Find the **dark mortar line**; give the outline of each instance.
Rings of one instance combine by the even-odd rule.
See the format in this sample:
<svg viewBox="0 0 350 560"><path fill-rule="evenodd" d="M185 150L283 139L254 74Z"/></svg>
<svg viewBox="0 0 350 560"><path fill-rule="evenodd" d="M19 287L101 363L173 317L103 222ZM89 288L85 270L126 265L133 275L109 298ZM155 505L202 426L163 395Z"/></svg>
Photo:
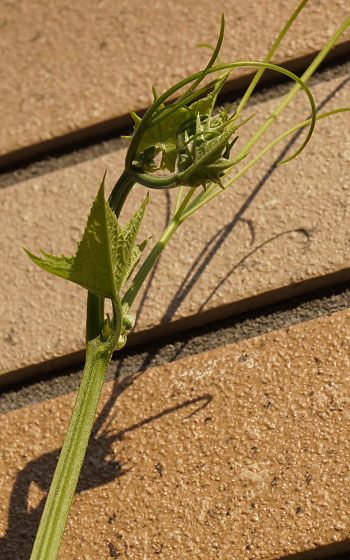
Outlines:
<svg viewBox="0 0 350 560"><path fill-rule="evenodd" d="M281 302L219 320L179 333L168 335L146 343L124 349L116 354L109 367L106 378L109 381L157 366L243 340L262 335L271 331L281 329L350 308L350 283L346 282L312 292ZM0 393L0 414L72 392L78 389L82 373L83 363L62 368L5 388Z"/></svg>
<svg viewBox="0 0 350 560"><path fill-rule="evenodd" d="M128 114L72 132L67 135L50 140L0 156L0 188L8 187L19 182L87 161L126 147L128 143L121 136L131 134L132 117ZM349 75L349 56L345 48L346 43L341 43L332 53L309 80L308 84L312 86L323 81L327 81L335 77ZM287 93L290 88L290 79L266 69L261 80L255 89L249 103L251 107L265 100L279 97ZM228 82L219 98L219 103L232 102L232 96L236 96L236 102L240 99L255 73L251 73ZM298 74L302 73L316 54L283 63L284 67ZM136 111L140 115L144 114L146 109Z"/></svg>
<svg viewBox="0 0 350 560"><path fill-rule="evenodd" d="M162 340L169 340L169 337L193 331L207 325L222 321L229 317L238 317L249 312L258 312L272 305L276 306L279 302L288 301L304 294L312 294L319 290L349 282L350 278L350 269L346 268L336 272L308 279L302 281L263 292L240 300L227 303L205 310L199 309L195 314L172 320L172 313L167 318L168 310L163 314L162 319L151 328L130 333L125 348L138 347ZM84 363L85 349L80 350L66 354L41 362L3 373L0 377L0 388L21 383L30 378L37 378L42 375L74 367L78 364ZM137 317L141 311L141 305L136 311ZM179 299L175 298L175 302Z"/></svg>

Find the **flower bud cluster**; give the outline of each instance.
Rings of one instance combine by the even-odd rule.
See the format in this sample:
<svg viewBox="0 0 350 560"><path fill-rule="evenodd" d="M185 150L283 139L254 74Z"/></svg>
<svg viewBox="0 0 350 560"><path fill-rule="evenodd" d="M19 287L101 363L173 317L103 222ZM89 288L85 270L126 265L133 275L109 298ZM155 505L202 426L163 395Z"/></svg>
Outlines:
<svg viewBox="0 0 350 560"><path fill-rule="evenodd" d="M226 171L236 164L238 160L230 159L230 152L238 137L231 139L234 133L243 123L235 124L237 114L229 115L223 107L216 115L212 114L217 95L218 90L188 105L181 105L172 109L163 105L158 107L140 139L137 152L132 161L132 171L142 176L142 184L154 188L171 188L177 185L196 187L201 185L205 188L210 181L223 187L221 179ZM132 113L135 122L134 133L138 128L141 122L140 117ZM163 170L172 173L167 181L165 174L159 175ZM158 171L157 177L158 183L152 174ZM161 177L163 186L157 186ZM128 137L129 141L134 137Z"/></svg>
<svg viewBox="0 0 350 560"><path fill-rule="evenodd" d="M230 139L234 131L237 127L232 125L236 115L228 117L227 112L222 108L217 116L196 114L196 116L191 118L180 126L176 134L177 154L175 172L182 174L188 170L188 175L185 180L185 184L192 187L196 187L202 185L205 189L208 182L213 182L222 186L221 179L224 172L235 164L235 160L229 160L231 148L238 138L237 135L231 142Z"/></svg>

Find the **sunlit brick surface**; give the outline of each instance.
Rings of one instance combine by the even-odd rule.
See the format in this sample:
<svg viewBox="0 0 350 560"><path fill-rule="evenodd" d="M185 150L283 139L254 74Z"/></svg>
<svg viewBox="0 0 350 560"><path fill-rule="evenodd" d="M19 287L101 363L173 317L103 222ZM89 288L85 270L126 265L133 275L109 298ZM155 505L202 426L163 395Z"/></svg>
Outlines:
<svg viewBox="0 0 350 560"><path fill-rule="evenodd" d="M197 43L215 43L219 30L221 13L225 12L227 25L222 60L231 61L239 59L262 60L284 24L298 4L298 0L257 2L253 0L240 0L235 2L199 0L194 6L183 0L172 1L136 0L78 0L73 3L68 0L57 0L49 3L42 0L2 2L0 8L0 112L1 116L0 155L75 131L126 114L132 109L146 108L151 100L151 84L161 91L187 75L201 69L206 63L210 54L208 50L194 48ZM347 0L312 0L294 25L289 35L281 44L275 60L289 59L321 49L348 14Z"/></svg>
<svg viewBox="0 0 350 560"><path fill-rule="evenodd" d="M140 560L161 554L161 558L208 559L272 560L293 554L314 551L307 558L312 559L349 549L350 419L350 371L349 352L350 312L344 312L245 341L147 371L117 385L106 384L95 429L72 508L59 560L83 560L116 557ZM0 548L2 560L28 559L33 536L74 400L74 394L2 415L0 478L2 482L0 509Z"/></svg>

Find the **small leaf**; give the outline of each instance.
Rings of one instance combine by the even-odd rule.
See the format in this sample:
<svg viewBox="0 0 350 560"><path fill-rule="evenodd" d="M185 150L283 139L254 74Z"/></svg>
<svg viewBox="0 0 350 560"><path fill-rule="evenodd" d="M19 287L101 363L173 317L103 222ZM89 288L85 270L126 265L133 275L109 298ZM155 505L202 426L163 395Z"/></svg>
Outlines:
<svg viewBox="0 0 350 560"><path fill-rule="evenodd" d="M135 129L136 130L140 123L142 119L142 118L137 115L134 111L131 111L130 114L134 121L134 125ZM130 141L132 140L132 136L122 135L122 139L123 138Z"/></svg>
<svg viewBox="0 0 350 560"><path fill-rule="evenodd" d="M142 252L148 241L147 239L139 245L135 245L135 240L141 224L146 206L149 199L148 193L140 208L126 225L121 228L121 237L120 250L116 264L116 281L118 290L120 290L127 280L141 257Z"/></svg>
<svg viewBox="0 0 350 560"><path fill-rule="evenodd" d="M195 101L188 105L182 102L177 106L178 102L166 107L163 103L155 110L142 136L138 146L137 153L133 158L132 164L135 169L151 173L159 170L167 170L174 173L176 167L177 149L177 139L179 135L179 131L190 121L197 118L197 116L209 118L211 114L220 91L228 77L229 72L226 72L218 81L212 91L206 96ZM131 113L134 123L134 133L136 132L142 120L137 114ZM159 168L154 159L161 152L161 160ZM158 97L154 87L152 87L155 102ZM133 137L126 137L129 141Z"/></svg>

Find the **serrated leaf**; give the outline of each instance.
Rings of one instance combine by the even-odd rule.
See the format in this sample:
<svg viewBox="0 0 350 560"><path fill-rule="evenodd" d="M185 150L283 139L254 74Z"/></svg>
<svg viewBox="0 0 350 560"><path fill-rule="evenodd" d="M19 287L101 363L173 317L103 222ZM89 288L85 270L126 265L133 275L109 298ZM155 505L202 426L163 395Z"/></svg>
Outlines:
<svg viewBox="0 0 350 560"><path fill-rule="evenodd" d="M113 299L117 295L113 264L117 256L118 239L120 238L120 229L115 215L106 202L104 196L104 178L97 196L93 203L82 239L78 245L76 255L72 257L50 255L41 251L45 258L38 257L27 251L26 252L33 262L48 272L76 283L96 294Z"/></svg>
<svg viewBox="0 0 350 560"><path fill-rule="evenodd" d="M93 203L82 239L78 245L76 255L72 257L67 257L63 255L59 257L42 252L44 258L35 255L24 249L33 262L48 272L76 283L94 293L110 299L116 299L130 268L130 264L133 259L132 250L148 199L146 199L127 225L121 228L114 213L105 200L104 195L104 178L97 196Z"/></svg>

